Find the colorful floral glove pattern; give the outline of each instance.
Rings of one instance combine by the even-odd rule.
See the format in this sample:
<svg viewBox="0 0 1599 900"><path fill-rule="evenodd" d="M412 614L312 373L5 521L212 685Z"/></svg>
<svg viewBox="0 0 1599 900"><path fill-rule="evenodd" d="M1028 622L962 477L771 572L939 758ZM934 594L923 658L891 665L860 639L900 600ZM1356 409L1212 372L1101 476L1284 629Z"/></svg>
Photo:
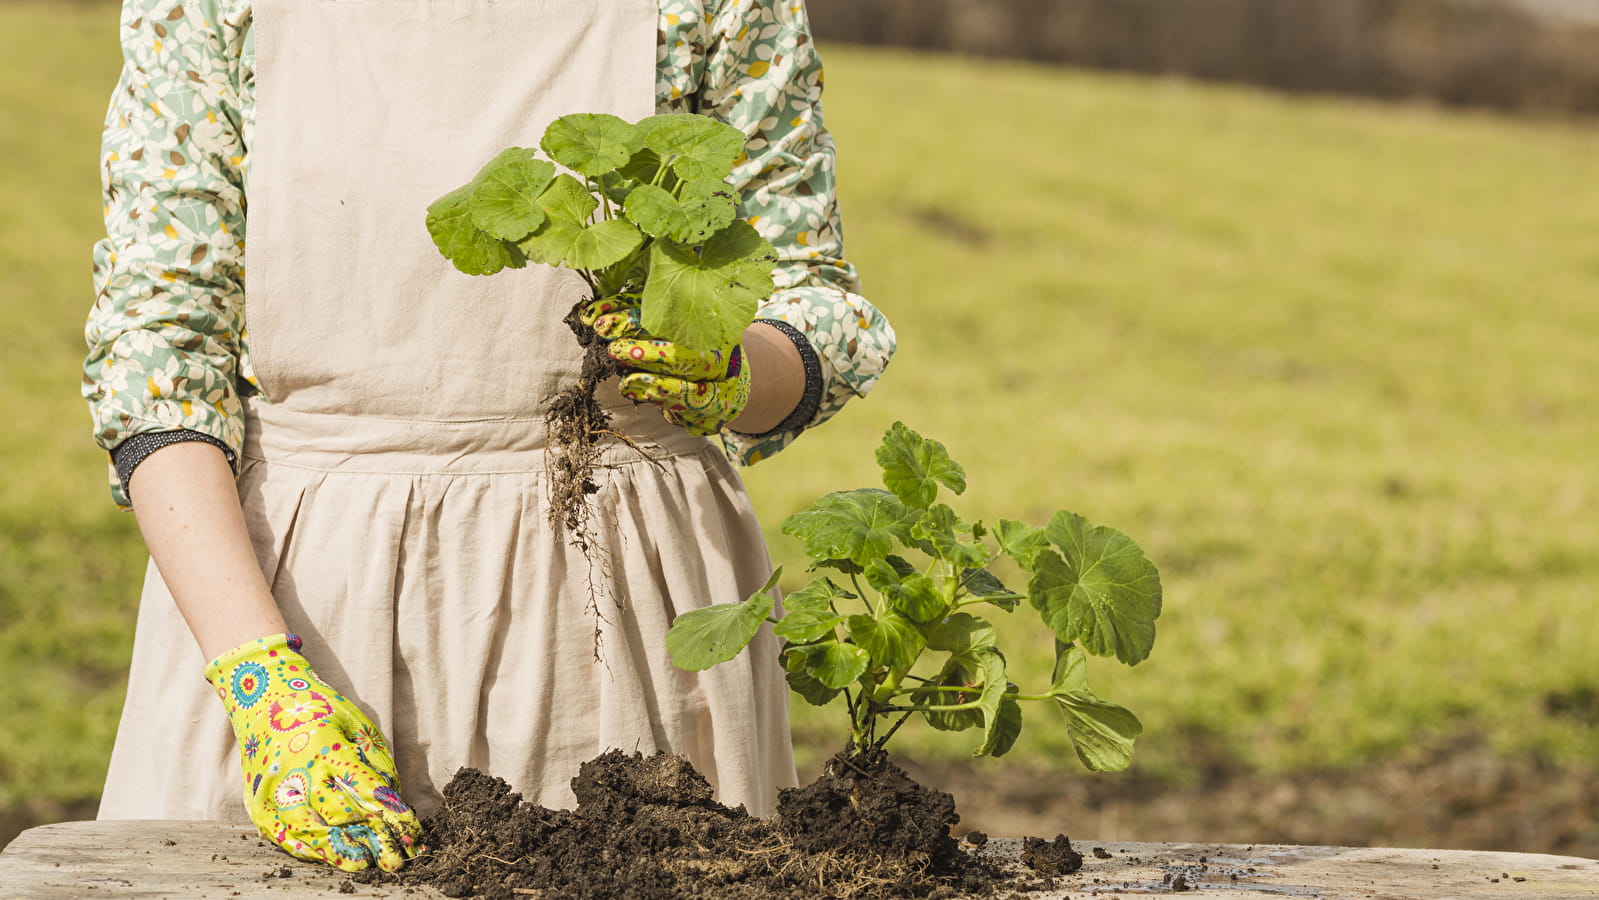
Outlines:
<svg viewBox="0 0 1599 900"><path fill-rule="evenodd" d="M724 350L700 351L655 338L641 326L637 296L623 295L590 302L581 318L609 343L607 354L627 370L621 380L620 393L632 401L658 405L667 420L698 436L713 436L740 413L748 402L750 391L750 371L743 361L742 348L736 344Z"/></svg>
<svg viewBox="0 0 1599 900"><path fill-rule="evenodd" d="M395 765L382 734L356 705L320 680L300 653L301 640L291 633L261 638L229 651L208 665L206 676L226 708L239 743L245 803L260 833L294 856L355 872L375 864L386 870L396 870L421 849L421 824L399 795Z"/></svg>

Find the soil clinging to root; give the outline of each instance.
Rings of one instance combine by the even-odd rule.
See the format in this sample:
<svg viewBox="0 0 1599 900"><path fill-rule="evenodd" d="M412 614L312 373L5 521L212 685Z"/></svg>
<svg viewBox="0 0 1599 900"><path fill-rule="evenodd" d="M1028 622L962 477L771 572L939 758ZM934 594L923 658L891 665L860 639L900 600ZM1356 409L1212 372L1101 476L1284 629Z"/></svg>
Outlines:
<svg viewBox="0 0 1599 900"><path fill-rule="evenodd" d="M581 550L588 554L588 496L600 490L593 477L601 448L601 439L611 432L611 418L596 397L598 385L619 370L606 351L606 341L580 319L580 315L587 303L586 299L575 305L564 320L575 336L583 352L578 383L562 389L550 401L546 414L551 443L551 525L564 529Z"/></svg>
<svg viewBox="0 0 1599 900"><path fill-rule="evenodd" d="M550 810L524 801L501 779L463 768L444 790L445 808L424 822L428 850L390 880L430 884L452 897L508 898L534 896L551 900L596 900L621 897L639 900L854 898L880 900L990 894L1003 877L996 867L962 853L948 830L958 820L950 795L917 785L880 753L870 757L835 756L822 779L806 787L781 791L777 816L763 821L714 801L709 783L684 758L660 753L649 757L612 750L584 764L572 784L579 804L575 810Z"/></svg>

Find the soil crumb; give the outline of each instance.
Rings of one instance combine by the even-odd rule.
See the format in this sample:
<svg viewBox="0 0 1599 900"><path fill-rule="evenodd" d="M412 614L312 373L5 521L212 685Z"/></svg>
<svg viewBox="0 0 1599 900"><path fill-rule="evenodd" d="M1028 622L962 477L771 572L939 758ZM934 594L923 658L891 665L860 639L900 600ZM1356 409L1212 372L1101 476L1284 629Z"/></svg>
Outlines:
<svg viewBox="0 0 1599 900"><path fill-rule="evenodd" d="M1066 835L1058 834L1052 842L1038 837L1028 837L1024 839L1020 858L1023 864L1042 875L1051 877L1076 873L1083 865L1083 856L1073 848Z"/></svg>
<svg viewBox="0 0 1599 900"><path fill-rule="evenodd" d="M777 817L763 821L714 801L710 784L681 757L660 753L649 757L612 750L584 764L572 785L579 804L575 810L551 810L526 802L502 780L473 769L461 769L443 791L445 806L424 823L428 851L382 881L429 884L451 897L514 898L536 894L545 900L595 900L624 897L635 900L854 898L881 900L991 894L1004 877L995 866L962 853L948 829L957 819L950 796L918 786L880 753L869 759L840 754L817 784L781 792Z"/></svg>

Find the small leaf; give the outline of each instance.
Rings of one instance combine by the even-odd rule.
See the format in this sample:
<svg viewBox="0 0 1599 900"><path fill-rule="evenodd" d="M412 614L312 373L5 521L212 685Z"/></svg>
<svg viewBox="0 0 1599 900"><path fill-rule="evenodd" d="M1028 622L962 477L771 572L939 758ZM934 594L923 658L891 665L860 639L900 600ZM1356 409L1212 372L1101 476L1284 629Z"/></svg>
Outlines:
<svg viewBox="0 0 1599 900"><path fill-rule="evenodd" d="M860 489L855 491L830 493L817 500L811 508L789 516L782 524L782 532L802 541L806 554L813 559L847 559L862 567L888 556L896 539L908 534L904 521L909 513L898 499L884 490Z"/></svg>
<svg viewBox="0 0 1599 900"><path fill-rule="evenodd" d="M1161 588L1157 571L1135 542L1120 532L1104 526L1095 527L1073 513L1059 512L1044 531L1061 553L1046 549L1037 558L1028 598L1061 642L1080 642L1085 650L1096 655L1112 655L1131 666L1147 658L1155 639L1155 622L1161 612Z"/></svg>
<svg viewBox="0 0 1599 900"><path fill-rule="evenodd" d="M802 671L829 689L842 689L857 680L866 670L870 662L867 652L860 647L852 644L835 641L822 642L791 647L789 653L800 654L803 661Z"/></svg>
<svg viewBox="0 0 1599 900"><path fill-rule="evenodd" d="M994 559L991 552L980 544L961 540L960 522L951 508L944 504L937 504L927 509L913 527L911 533L914 538L927 541L934 550L934 554L956 568L982 568Z"/></svg>
<svg viewBox="0 0 1599 900"><path fill-rule="evenodd" d="M482 169L474 180L469 209L473 223L492 236L509 241L520 241L536 230L547 217L537 200L555 177L555 166L550 162L531 158L532 151L524 148L512 148L503 152Z"/></svg>
<svg viewBox="0 0 1599 900"><path fill-rule="evenodd" d="M541 141L541 146L548 155L564 166L586 176L598 176L615 170L628 163L643 143L643 137L638 128L613 115L588 113L579 113L560 117L549 125Z"/></svg>
<svg viewBox="0 0 1599 900"><path fill-rule="evenodd" d="M1015 691L1009 689L1000 701L996 714L985 722L985 738L983 743L972 755L977 756L1002 756L1010 750L1019 736L1022 725L1022 718L1020 705L1014 697Z"/></svg>
<svg viewBox="0 0 1599 900"><path fill-rule="evenodd" d="M540 195L538 203L550 218L557 219L576 226L586 226L600 204L584 184L569 174L562 173L555 178Z"/></svg>
<svg viewBox="0 0 1599 900"><path fill-rule="evenodd" d="M651 184L640 185L629 193L624 204L626 218L650 236L661 237L680 243L699 243L729 225L736 213L736 203L727 186L721 182L694 182L684 186L682 199L675 197L669 191Z"/></svg>
<svg viewBox="0 0 1599 900"><path fill-rule="evenodd" d="M492 275L506 268L519 268L525 265L525 256L513 245L509 245L479 228L471 220L470 209L473 186L469 184L444 195L427 208L426 227L436 247L459 271L471 275Z"/></svg>
<svg viewBox="0 0 1599 900"><path fill-rule="evenodd" d="M1065 718L1069 736L1084 766L1097 771L1114 771L1126 768L1132 759L1134 740L1142 731L1142 725L1134 714L1122 707L1102 700L1089 688L1086 678L1086 656L1081 648L1071 644L1058 644L1050 694Z"/></svg>
<svg viewBox="0 0 1599 900"><path fill-rule="evenodd" d="M774 629L777 636L794 643L810 643L831 634L836 626L844 621L844 617L836 613L832 605L835 598L848 598L853 596L841 590L827 578L818 578L799 591L790 594L784 598L785 616Z"/></svg>
<svg viewBox="0 0 1599 900"><path fill-rule="evenodd" d="M639 127L644 132L644 145L659 155L679 177L686 181L705 179L723 180L729 175L734 164L743 152L746 135L736 128L705 116L690 114L663 114L640 120Z"/></svg>
<svg viewBox="0 0 1599 900"><path fill-rule="evenodd" d="M1026 571L1033 571L1038 554L1048 548L1049 544L1043 529L1031 527L1022 523L1001 519L994 532L1003 552L1011 557Z"/></svg>
<svg viewBox="0 0 1599 900"><path fill-rule="evenodd" d="M1013 611L1025 596L1012 590L999 581L997 577L985 569L968 569L962 572L961 581L962 588L971 594L1007 611Z"/></svg>
<svg viewBox="0 0 1599 900"><path fill-rule="evenodd" d="M733 658L748 645L773 609L774 601L771 592L781 572L780 568L772 574L765 586L743 602L722 604L688 612L676 617L667 634L667 648L674 663L685 670L700 671Z"/></svg>
<svg viewBox="0 0 1599 900"><path fill-rule="evenodd" d="M807 568L808 573L823 569L833 569L847 575L861 575L864 571L863 567L847 559L818 559L812 561Z"/></svg>
<svg viewBox="0 0 1599 900"><path fill-rule="evenodd" d="M937 584L932 578L918 573L904 579L895 590L889 592L894 608L916 623L928 623L943 618L949 605Z"/></svg>
<svg viewBox="0 0 1599 900"><path fill-rule="evenodd" d="M936 497L939 483L959 494L965 490L966 482L963 468L951 460L943 444L923 437L900 422L896 422L888 431L876 453L877 460L882 469L885 485L910 506L926 508L931 505Z"/></svg>
<svg viewBox="0 0 1599 900"><path fill-rule="evenodd" d="M993 626L985 620L967 613L955 613L928 627L926 634L928 648L937 651L953 653L959 655L970 654L979 649L994 646L996 639Z"/></svg>
<svg viewBox="0 0 1599 900"><path fill-rule="evenodd" d="M901 671L909 670L926 645L926 640L918 628L910 620L890 612L882 620L869 615L853 615L848 618L848 629L852 640L870 654L874 663Z"/></svg>
<svg viewBox="0 0 1599 900"><path fill-rule="evenodd" d="M598 270L622 261L642 244L644 237L632 224L620 219L604 221L585 227L578 227L552 217L536 232L518 245L530 258L542 263L577 269Z"/></svg>
<svg viewBox="0 0 1599 900"><path fill-rule="evenodd" d="M1142 725L1134 714L1120 706L1077 694L1052 695L1066 722L1069 736L1080 759L1087 768L1097 771L1118 771L1126 768L1132 760L1135 740L1142 731Z"/></svg>
<svg viewBox="0 0 1599 900"><path fill-rule="evenodd" d="M926 720L936 729L946 731L959 731L983 726L985 721L982 710L976 707L956 710L944 711L935 708L959 705L979 700L984 683L986 656L996 652L990 647L976 649L972 653L953 654L948 658L938 674L931 682L911 695L916 705L936 707L924 713ZM963 687L971 690L960 692L937 691L928 689L932 687Z"/></svg>
<svg viewBox="0 0 1599 900"><path fill-rule="evenodd" d="M841 688L829 688L802 668L797 670L791 668L785 672L785 677L791 690L798 694L809 703L816 706L824 706L839 694Z"/></svg>

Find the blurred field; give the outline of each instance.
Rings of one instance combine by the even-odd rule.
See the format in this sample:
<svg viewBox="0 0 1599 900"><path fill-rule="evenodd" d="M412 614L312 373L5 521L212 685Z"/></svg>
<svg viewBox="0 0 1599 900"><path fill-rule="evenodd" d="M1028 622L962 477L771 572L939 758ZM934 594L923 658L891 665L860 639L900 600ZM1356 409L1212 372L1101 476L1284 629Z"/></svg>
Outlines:
<svg viewBox="0 0 1599 900"><path fill-rule="evenodd" d="M1089 673L1102 694L1134 708L1147 724L1134 769L1158 783L1198 784L1223 772L1266 778L1418 763L1463 743L1504 764L1541 767L1554 783L1599 775L1599 615L1599 473L1593 335L1599 332L1599 126L1309 99L1045 68L832 48L827 118L841 145L840 173L851 256L900 332L901 354L873 397L747 475L780 562L801 567L779 521L825 490L874 484L873 446L896 418L944 441L969 472L963 514L1041 521L1062 506L1133 534L1162 568L1168 600L1154 656L1132 671L1099 660ZM114 4L0 3L0 299L2 375L0 446L0 705L11 725L0 742L0 816L49 817L95 794L114 729L143 559L131 519L111 510L77 390L81 319L91 299L88 251L98 232L97 128L118 65ZM1021 746L990 770L1074 774L1078 767L1053 719L1030 709ZM906 730L904 751L935 763L963 755L975 741ZM812 761L842 740L823 715L796 707L801 750ZM1047 674L1048 642L1036 641L1034 663Z"/></svg>

